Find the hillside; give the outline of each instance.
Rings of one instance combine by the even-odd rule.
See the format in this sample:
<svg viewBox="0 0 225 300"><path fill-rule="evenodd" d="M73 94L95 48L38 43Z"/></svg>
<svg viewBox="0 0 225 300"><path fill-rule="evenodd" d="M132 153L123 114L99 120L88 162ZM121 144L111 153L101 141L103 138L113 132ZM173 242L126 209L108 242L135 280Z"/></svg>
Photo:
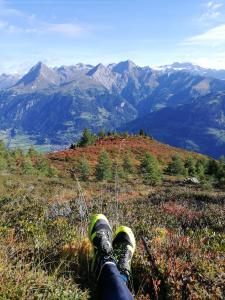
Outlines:
<svg viewBox="0 0 225 300"><path fill-rule="evenodd" d="M192 150L218 158L225 154L225 93L212 94L206 97L201 97L187 104L176 107L166 108L139 118L134 121L129 123L122 127L122 131L127 130L134 133L139 132L139 129L142 128L157 139L161 141L175 146Z"/></svg>
<svg viewBox="0 0 225 300"><path fill-rule="evenodd" d="M204 156L168 146L144 136L129 136L125 134L119 137L114 135L102 137L89 146L83 147L77 146L73 149L48 154L47 157L38 154L32 147L26 155L19 150L9 151L0 143L0 268L1 272L0 289L1 299L75 299L84 300L93 295L93 282L90 272L91 251L87 236L87 226L91 213L102 212L108 216L113 229L122 224L132 227L137 241L137 248L133 261L132 275L134 284L135 299L223 299L224 227L225 200L224 191L225 161L216 162ZM109 157L103 163L107 170L101 180L96 172L102 152ZM199 179L199 184L184 182L185 177L195 174ZM142 240L144 236L153 260L149 261ZM151 159L151 164L143 166L146 159ZM146 151L152 155L157 161L146 155ZM176 168L171 168L171 161L175 162ZM88 164L90 169L82 168Z"/></svg>
<svg viewBox="0 0 225 300"><path fill-rule="evenodd" d="M171 157L177 154L183 159L187 158L191 155L194 157L200 159L205 157L200 154L169 146L149 137L135 136L119 136L111 136L105 137L98 140L93 145L86 147L78 147L74 149L55 152L47 154L47 157L60 169L64 169L71 167L71 163L75 162L84 157L89 160L92 166L96 165L99 155L103 149L109 153L111 159L116 159L121 160L123 154L129 152L132 157L133 157L135 165L138 165L138 159L146 152L150 152L155 158L159 160L162 165L166 165L171 159Z"/></svg>

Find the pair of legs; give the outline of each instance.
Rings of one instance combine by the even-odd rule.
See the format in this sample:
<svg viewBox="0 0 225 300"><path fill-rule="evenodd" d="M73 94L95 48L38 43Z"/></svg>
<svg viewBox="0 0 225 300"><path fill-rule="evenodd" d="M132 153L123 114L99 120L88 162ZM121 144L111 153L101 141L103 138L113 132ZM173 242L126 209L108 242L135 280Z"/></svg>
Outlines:
<svg viewBox="0 0 225 300"><path fill-rule="evenodd" d="M131 271L131 261L136 247L135 240L132 230L128 227L124 226L119 227L116 231L112 240L112 230L106 217L100 213L96 215L92 216L89 226L89 238L93 246L94 254L92 265L92 270L96 278L97 284L97 292L99 300L130 300L134 299L128 287Z"/></svg>

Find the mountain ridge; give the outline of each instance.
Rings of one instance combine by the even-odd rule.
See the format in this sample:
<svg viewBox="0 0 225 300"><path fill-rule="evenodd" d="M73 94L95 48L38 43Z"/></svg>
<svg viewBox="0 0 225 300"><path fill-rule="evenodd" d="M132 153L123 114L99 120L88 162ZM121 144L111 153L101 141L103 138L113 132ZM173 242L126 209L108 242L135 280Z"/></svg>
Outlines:
<svg viewBox="0 0 225 300"><path fill-rule="evenodd" d="M182 65L177 63L173 64L174 69L168 68L164 70L155 70L149 67L141 67L128 60L117 64L110 64L106 66L99 64L95 66L82 64L80 63L74 66L62 66L58 68L50 68L40 61L35 65L16 83L11 86L0 91L0 136L10 141L7 145L12 146L16 135L20 139L21 134L27 136L31 143L46 144L62 147L71 143L79 137L85 126L96 132L103 128L110 130L123 127L126 123L135 122L139 123L139 119L150 114L154 114L163 109L177 107L192 103L203 97L209 97L225 91L225 80L203 76L199 74L194 74L185 69L192 68L192 64L183 64L181 70L175 70ZM218 107L219 112L224 114L223 107ZM197 151L202 151L200 146ZM184 147L190 147L183 143ZM193 150L197 149L193 144ZM205 103L201 102L202 107Z"/></svg>

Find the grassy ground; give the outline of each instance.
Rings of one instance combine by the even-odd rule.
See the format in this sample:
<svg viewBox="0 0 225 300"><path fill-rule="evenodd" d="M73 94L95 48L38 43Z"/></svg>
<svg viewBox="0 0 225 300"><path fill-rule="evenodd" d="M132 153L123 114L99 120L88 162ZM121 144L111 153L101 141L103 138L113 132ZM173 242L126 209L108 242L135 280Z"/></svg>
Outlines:
<svg viewBox="0 0 225 300"><path fill-rule="evenodd" d="M96 183L93 179L86 183L77 181L67 177L61 177L50 179L45 177L5 175L0 175L0 291L1 299L86 299L92 295L93 283L89 268L91 254L90 245L87 239L87 227L89 216L94 212L102 212L106 214L114 229L121 224L131 226L135 233L137 241L137 249L133 262L133 280L136 299L224 299L224 254L225 250L224 237L224 192L220 190L204 191L203 188L182 184L174 178L166 178L160 186L152 187L144 184L141 179L130 178L126 180ZM143 236L151 255L152 261L148 257L142 242Z"/></svg>
<svg viewBox="0 0 225 300"><path fill-rule="evenodd" d="M9 160L9 167L0 172L0 300L51 299L87 299L93 296L94 282L90 270L91 254L91 246L87 238L87 226L92 213L105 213L114 229L121 224L132 227L137 241L137 248L133 261L133 291L136 299L205 299L224 299L225 293L224 287L225 221L225 192L221 181L219 187L206 181L198 185L183 184L183 176L171 176L164 174L162 182L155 186L147 185L138 171L141 158L147 150L159 160L161 170L165 169L173 154L179 154L183 160L191 155L196 159L202 159L203 156L167 146L145 137L109 137L99 140L92 146L48 154L49 163L57 169L57 173L51 173L52 179L43 169L31 169L21 167L22 157L15 157L12 169L12 160ZM110 160L121 164L123 155L129 152L135 171L123 179L116 176L114 180L96 181L94 170L100 153L104 148L109 154ZM87 181L79 181L79 175L74 167L82 156L89 161L91 172ZM31 156L34 166L37 158Z"/></svg>

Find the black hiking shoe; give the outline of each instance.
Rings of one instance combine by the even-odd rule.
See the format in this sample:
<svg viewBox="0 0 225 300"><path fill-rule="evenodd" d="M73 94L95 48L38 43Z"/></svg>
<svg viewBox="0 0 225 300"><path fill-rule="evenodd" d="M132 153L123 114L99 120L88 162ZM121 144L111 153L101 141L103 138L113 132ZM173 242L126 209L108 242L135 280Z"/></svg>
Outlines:
<svg viewBox="0 0 225 300"><path fill-rule="evenodd" d="M116 265L114 258L113 260L112 237L112 231L108 221L106 217L102 214L97 214L92 216L89 226L88 233L89 231L89 238L93 246L94 254L92 262L92 266L91 268L97 279L98 280L100 276L103 266L107 263L113 263Z"/></svg>
<svg viewBox="0 0 225 300"><path fill-rule="evenodd" d="M126 277L128 282L130 280L131 272L131 263L134 252L135 252L136 244L134 235L132 231L129 227L123 226L121 226L116 230L115 235L113 242L114 254L116 259L118 270L119 268L120 273Z"/></svg>

